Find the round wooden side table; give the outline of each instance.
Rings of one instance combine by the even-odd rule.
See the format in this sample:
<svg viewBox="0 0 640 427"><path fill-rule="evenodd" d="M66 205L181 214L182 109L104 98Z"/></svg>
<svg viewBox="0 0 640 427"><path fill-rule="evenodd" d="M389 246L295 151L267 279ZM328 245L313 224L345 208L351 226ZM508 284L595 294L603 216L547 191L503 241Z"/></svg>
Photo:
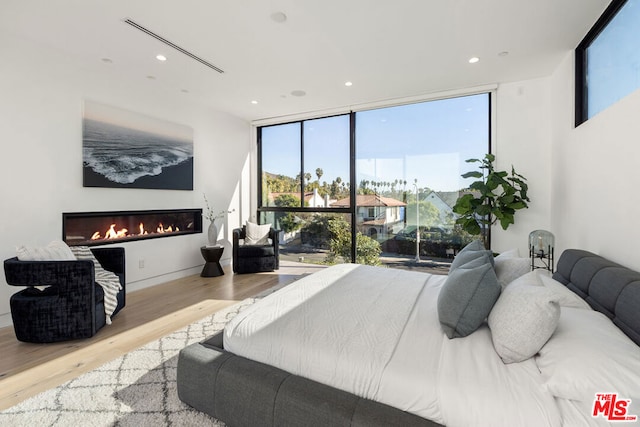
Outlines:
<svg viewBox="0 0 640 427"><path fill-rule="evenodd" d="M220 276L225 274L219 262L224 250L224 246L204 246L200 248L200 250L205 262L203 269L200 275L202 277L215 277Z"/></svg>

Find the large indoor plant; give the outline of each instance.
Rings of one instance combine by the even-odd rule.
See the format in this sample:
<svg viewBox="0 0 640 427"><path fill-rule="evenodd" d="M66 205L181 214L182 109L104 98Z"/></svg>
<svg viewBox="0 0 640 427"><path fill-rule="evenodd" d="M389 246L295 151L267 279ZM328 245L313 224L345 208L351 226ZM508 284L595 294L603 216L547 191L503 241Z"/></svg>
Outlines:
<svg viewBox="0 0 640 427"><path fill-rule="evenodd" d="M487 153L483 159L467 159L466 163L480 163L479 171L473 171L463 174L462 178L478 178L468 187L471 191L459 197L452 211L458 215L456 222L469 234L482 236L485 247L488 247L488 239L490 227L498 221L505 231L514 221L514 216L517 210L527 208L530 200L527 194L528 188L525 177L515 172L513 165L510 174L505 171L497 171L494 167L495 156Z"/></svg>

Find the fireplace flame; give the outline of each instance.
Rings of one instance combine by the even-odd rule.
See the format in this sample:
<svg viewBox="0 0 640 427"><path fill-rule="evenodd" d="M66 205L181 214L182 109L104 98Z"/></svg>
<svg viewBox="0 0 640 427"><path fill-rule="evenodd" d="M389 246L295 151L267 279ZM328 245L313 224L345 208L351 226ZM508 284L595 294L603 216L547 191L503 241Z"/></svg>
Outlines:
<svg viewBox="0 0 640 427"><path fill-rule="evenodd" d="M122 228L116 231L116 224L111 224L109 228L105 233L104 238L99 231L94 232L92 236L91 235L91 240L109 239L116 239L135 236L136 234L129 234L128 229ZM156 229L156 233L165 233L178 232L181 230L176 225L175 229L171 226L165 228L163 224L159 223L158 227ZM138 227L139 233L138 235L146 235L150 233L145 229L143 222L141 222Z"/></svg>
<svg viewBox="0 0 640 427"><path fill-rule="evenodd" d="M115 229L116 224L111 224L111 225L105 236L106 239L110 239L121 238L127 236L128 231L125 227L117 231Z"/></svg>

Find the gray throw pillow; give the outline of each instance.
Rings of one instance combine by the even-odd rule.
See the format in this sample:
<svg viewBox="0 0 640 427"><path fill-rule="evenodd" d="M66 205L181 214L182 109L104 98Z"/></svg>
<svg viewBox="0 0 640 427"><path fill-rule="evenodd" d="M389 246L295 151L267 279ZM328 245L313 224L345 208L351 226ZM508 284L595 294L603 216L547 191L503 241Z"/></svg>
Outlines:
<svg viewBox="0 0 640 427"><path fill-rule="evenodd" d="M437 303L439 320L444 331L449 338L463 337L472 333L480 327L489 314L501 291L493 266L489 263L484 262L479 258L459 267L449 274L440 292Z"/></svg>
<svg viewBox="0 0 640 427"><path fill-rule="evenodd" d="M450 266L450 273L456 269L476 259L481 258L484 263L488 263L494 266L494 260L492 252L493 251L481 249L483 250L472 250L462 251L456 255Z"/></svg>
<svg viewBox="0 0 640 427"><path fill-rule="evenodd" d="M477 239L468 244L462 249L460 251L458 254L464 253L468 251L472 251L485 250L484 244L483 244L481 240Z"/></svg>

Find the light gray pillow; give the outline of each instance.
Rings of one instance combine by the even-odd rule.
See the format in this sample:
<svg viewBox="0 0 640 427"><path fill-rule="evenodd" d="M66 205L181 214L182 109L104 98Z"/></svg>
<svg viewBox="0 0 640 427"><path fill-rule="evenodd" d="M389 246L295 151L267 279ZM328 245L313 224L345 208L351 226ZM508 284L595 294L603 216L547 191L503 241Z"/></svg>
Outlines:
<svg viewBox="0 0 640 427"><path fill-rule="evenodd" d="M446 335L450 338L463 337L472 333L480 327L489 314L501 291L494 269L490 263L484 262L482 258L478 258L466 264L459 267L449 274L440 292L437 303L439 320Z"/></svg>
<svg viewBox="0 0 640 427"><path fill-rule="evenodd" d="M511 284L503 291L488 317L488 322L495 350L505 363L521 362L534 356L549 339L557 327L560 315L560 307L553 292L542 286L524 283ZM537 280L532 275L532 280Z"/></svg>
<svg viewBox="0 0 640 427"><path fill-rule="evenodd" d="M503 288L519 277L531 271L531 262L530 258L523 258L515 256L509 256L506 254L501 254L494 258L494 265L497 277Z"/></svg>

